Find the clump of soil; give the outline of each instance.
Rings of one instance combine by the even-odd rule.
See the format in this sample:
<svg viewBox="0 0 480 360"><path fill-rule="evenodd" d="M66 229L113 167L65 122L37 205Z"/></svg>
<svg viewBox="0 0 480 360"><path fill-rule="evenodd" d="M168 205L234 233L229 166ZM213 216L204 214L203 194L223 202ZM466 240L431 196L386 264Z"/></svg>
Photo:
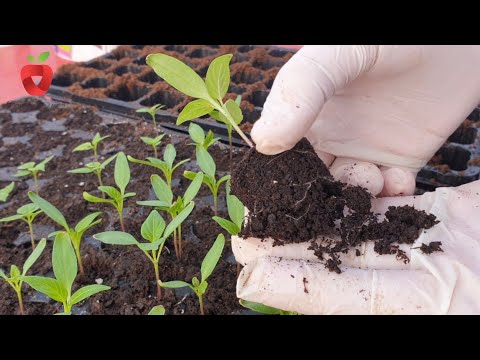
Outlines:
<svg viewBox="0 0 480 360"><path fill-rule="evenodd" d="M232 192L242 201L249 211L246 224L240 235L244 237L273 238L275 246L292 243L313 241L310 248L320 260L325 260L327 269L340 273L340 255L368 240L375 241L374 250L380 254L396 254L398 259L405 262L410 260L397 244L412 244L423 229L429 229L438 223L435 216L416 209L410 206L390 207L386 213L384 221L379 221L378 216L371 211L371 195L363 188L342 183L334 179L307 139L302 139L294 148L275 156L269 156L258 153L254 148L250 149L245 156L234 168L232 174ZM336 241L325 238L340 235L340 240ZM320 243L315 239L323 239Z"/></svg>

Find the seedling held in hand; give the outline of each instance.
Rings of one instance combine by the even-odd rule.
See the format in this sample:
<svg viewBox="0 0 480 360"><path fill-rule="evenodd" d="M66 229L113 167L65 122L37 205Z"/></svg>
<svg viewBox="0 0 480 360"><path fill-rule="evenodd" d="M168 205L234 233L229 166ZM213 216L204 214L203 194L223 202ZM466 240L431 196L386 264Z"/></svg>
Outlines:
<svg viewBox="0 0 480 360"><path fill-rule="evenodd" d="M257 312L262 314L269 315L299 315L297 312L281 310L276 308L271 307L258 303L248 301L241 299L239 302L242 306L246 308Z"/></svg>
<svg viewBox="0 0 480 360"><path fill-rule="evenodd" d="M157 175L151 175L151 183L158 200L139 201L137 204L145 206L152 206L159 210L165 211L171 216L172 220L176 218L192 201L198 192L201 186L203 178L203 173L198 173L185 192L183 197L179 196L175 202L173 202L174 194L166 182ZM177 258L181 258L183 249L182 246L182 227L180 223L178 228L173 230L174 246Z"/></svg>
<svg viewBox="0 0 480 360"><path fill-rule="evenodd" d="M203 181L209 188L212 193L213 197L214 205L214 212L217 216L217 206L218 192L220 187L222 183L230 179L230 175L226 175L221 178L217 181L215 177L216 170L216 166L214 161L210 154L202 147L196 147L196 153L197 163L202 171L205 173L203 177ZM195 177L196 173L189 171L185 171L183 176L192 181Z"/></svg>
<svg viewBox="0 0 480 360"><path fill-rule="evenodd" d="M158 157L157 147L160 145L161 141L165 135L166 134L162 134L154 138L146 137L141 137L142 141L147 145L152 146L152 147L154 151L154 157L157 158L159 158Z"/></svg>
<svg viewBox="0 0 480 360"><path fill-rule="evenodd" d="M153 307L148 314L149 315L165 315L165 309L162 305L158 305L158 306Z"/></svg>
<svg viewBox="0 0 480 360"><path fill-rule="evenodd" d="M160 109L164 108L164 105L158 104L157 104L150 107L142 108L135 111L138 113L149 113L152 118L155 129L157 127L156 120L156 114Z"/></svg>
<svg viewBox="0 0 480 360"><path fill-rule="evenodd" d="M32 175L33 177L36 191L37 195L39 193L38 180L38 173L41 172L45 172L45 166L49 161L53 159L54 156L50 156L38 164L35 164L35 162L29 162L22 165L17 168L18 172L13 176L19 177L23 177L25 176Z"/></svg>
<svg viewBox="0 0 480 360"><path fill-rule="evenodd" d="M12 181L9 185L1 189L0 190L0 202L6 202L9 196L14 189L15 185L14 181L13 183Z"/></svg>
<svg viewBox="0 0 480 360"><path fill-rule="evenodd" d="M204 259L201 266L201 281L199 281L197 277L194 277L191 284L181 281L173 281L161 283L161 286L167 288L177 288L190 287L195 293L198 296L200 305L200 314L204 316L203 295L207 292L208 284L207 280L215 268L221 256L225 243L225 239L223 234L219 234L215 242L212 247L207 254Z"/></svg>
<svg viewBox="0 0 480 360"><path fill-rule="evenodd" d="M73 152L93 150L94 154L94 162L98 162L98 146L101 141L111 136L104 136L102 137L98 132L94 137L91 142L86 142L81 144L75 148L74 148Z"/></svg>
<svg viewBox="0 0 480 360"><path fill-rule="evenodd" d="M165 222L158 212L159 211L153 210L142 225L141 230L141 235L149 243L140 243L130 234L123 232L114 231L104 232L94 235L94 238L106 244L121 245L136 245L148 258L152 263L154 267L157 284L157 296L160 300L162 296L160 285L159 262L162 251L166 240L173 232L188 216L194 208L194 203L190 202L181 213L166 226Z"/></svg>
<svg viewBox="0 0 480 360"><path fill-rule="evenodd" d="M229 54L223 55L213 60L208 69L205 81L193 70L183 62L170 56L163 54L149 54L146 59L146 63L153 68L156 73L173 87L186 95L197 99L187 104L180 114L177 120L177 125L182 123L211 113L215 110L233 127L249 146L254 146L251 142L240 129L238 126L244 117L238 104L234 101L230 99L224 103L223 99L227 93L230 82L230 72L229 65L233 55Z"/></svg>
<svg viewBox="0 0 480 360"><path fill-rule="evenodd" d="M176 158L176 152L175 148L172 144L168 144L165 149L163 160L158 159L149 157L146 161L136 159L128 155L128 160L135 163L151 166L161 170L168 184L169 188L171 188L172 176L174 171L181 165L190 160L191 159L186 159L179 162L175 165L173 165Z"/></svg>
<svg viewBox="0 0 480 360"><path fill-rule="evenodd" d="M107 203L113 205L116 209L118 213L122 231L125 231L123 216L124 199L135 196L137 194L132 192L125 193L126 188L130 180L130 170L127 159L124 153L120 151L117 155L115 166L114 178L118 189L111 186L99 186L98 189L109 197L108 199L100 198L92 195L87 192L82 193L85 200L94 203Z"/></svg>
<svg viewBox="0 0 480 360"><path fill-rule="evenodd" d="M40 256L44 249L46 245L46 239L42 239L34 251L30 255L24 263L22 273L16 265L11 265L10 272L10 277L6 276L6 275L0 268L0 277L4 279L14 290L16 292L19 303L19 309L21 314L24 315L24 308L21 290L22 290L23 281L20 276L25 276L28 271Z"/></svg>
<svg viewBox="0 0 480 360"><path fill-rule="evenodd" d="M214 138L214 134L210 129L205 137L205 131L198 125L194 123L190 123L189 128L189 132L190 136L193 141L195 146L198 147L203 147L206 151L212 145L218 141L219 141L219 138Z"/></svg>
<svg viewBox="0 0 480 360"><path fill-rule="evenodd" d="M227 207L228 213L230 220L225 219L214 215L213 220L215 221L231 235L237 235L241 231L244 219L244 206L242 202L234 195L230 194L230 188L227 182L227 193L226 197Z"/></svg>
<svg viewBox="0 0 480 360"><path fill-rule="evenodd" d="M35 244L33 228L33 222L35 218L43 212L37 205L32 203L33 204L27 204L17 209L17 214L7 217L0 219L0 222L9 222L19 220L21 220L27 223L29 227L29 231L31 240L32 249L35 249Z"/></svg>
<svg viewBox="0 0 480 360"><path fill-rule="evenodd" d="M56 236L53 247L52 258L53 270L55 278L36 276L21 276L21 280L27 282L31 287L52 299L63 304L64 310L63 315L70 315L72 306L95 294L103 291L110 290L109 286L95 284L82 287L73 294L71 294L72 286L77 274L77 262L75 258L75 253L71 242L67 233L63 232L59 232Z"/></svg>
<svg viewBox="0 0 480 360"><path fill-rule="evenodd" d="M83 235L87 230L101 222L101 219L96 219L102 212L96 212L87 216L78 223L75 228L71 228L67 223L66 220L60 211L53 205L38 195L32 192L29 192L29 196L33 203L39 207L46 215L56 223L64 228L70 239L73 245L81 273L83 274L84 272L80 251L81 242ZM49 235L49 237L57 234L59 232L55 232Z"/></svg>
<svg viewBox="0 0 480 360"><path fill-rule="evenodd" d="M98 162L94 162L88 163L85 166L85 167L67 171L70 173L77 174L82 174L95 173L97 176L99 184L99 186L103 186L102 178L101 176L102 172L108 164L114 160L117 155L113 155L102 163Z"/></svg>

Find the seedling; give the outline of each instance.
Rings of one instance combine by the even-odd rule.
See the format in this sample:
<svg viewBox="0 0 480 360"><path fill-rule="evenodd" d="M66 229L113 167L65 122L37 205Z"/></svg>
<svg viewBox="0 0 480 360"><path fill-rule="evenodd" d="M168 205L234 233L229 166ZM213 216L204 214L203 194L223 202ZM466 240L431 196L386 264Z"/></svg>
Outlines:
<svg viewBox="0 0 480 360"><path fill-rule="evenodd" d="M214 212L217 216L217 206L218 192L220 187L222 183L230 179L230 175L226 175L221 178L217 181L215 177L216 170L216 166L214 161L210 154L202 147L196 147L196 155L197 163L202 171L205 173L203 177L203 183L207 185L212 193L213 197L214 205ZM195 177L196 173L189 171L185 171L183 176L192 181Z"/></svg>
<svg viewBox="0 0 480 360"><path fill-rule="evenodd" d="M98 146L101 141L111 136L108 135L103 137L98 133L97 132L91 142L86 142L79 145L75 148L74 148L73 152L93 150L94 154L94 162L98 162Z"/></svg>
<svg viewBox="0 0 480 360"><path fill-rule="evenodd" d="M15 185L14 181L13 183L12 181L9 185L1 189L0 190L0 202L6 202L9 196L14 189Z"/></svg>
<svg viewBox="0 0 480 360"><path fill-rule="evenodd" d="M190 123L189 128L189 132L190 136L194 143L192 144L198 147L203 147L207 151L209 147L221 139L217 138L214 138L214 134L210 129L205 137L205 131L198 125L194 123Z"/></svg>
<svg viewBox="0 0 480 360"><path fill-rule="evenodd" d="M148 314L149 315L165 315L165 309L162 305L158 305L158 306L153 307Z"/></svg>
<svg viewBox="0 0 480 360"><path fill-rule="evenodd" d="M39 193L38 180L38 173L41 172L45 172L45 166L49 161L53 159L54 156L50 156L38 164L35 164L35 162L29 162L22 165L17 168L18 172L13 176L19 177L23 177L25 176L32 175L33 177L36 191L37 195Z"/></svg>
<svg viewBox="0 0 480 360"><path fill-rule="evenodd" d="M171 189L159 175L151 175L151 183L158 200L139 201L137 204L145 206L153 206L158 210L162 210L167 212L171 217L173 221L190 203L194 199L200 188L202 183L203 177L203 173L198 173L185 192L183 197L179 196L175 202L173 202L174 195ZM177 258L181 258L182 254L182 227L181 224L173 231L174 245Z"/></svg>
<svg viewBox="0 0 480 360"><path fill-rule="evenodd" d="M76 255L81 274L85 273L84 272L80 251L81 241L84 233L89 229L101 222L101 219L96 219L102 212L96 212L87 216L83 219L73 228L69 226L61 212L53 205L38 195L29 191L28 195L34 204L38 206L46 215L56 223L64 228L70 239L75 250ZM59 233L55 232L49 235L49 237Z"/></svg>
<svg viewBox="0 0 480 360"><path fill-rule="evenodd" d="M102 178L101 176L102 172L108 164L114 160L117 155L113 155L102 163L98 162L94 162L88 163L85 166L85 167L67 171L70 173L77 174L82 174L95 173L97 176L99 184L99 186L103 186Z"/></svg>
<svg viewBox="0 0 480 360"><path fill-rule="evenodd" d="M154 138L146 137L141 137L141 140L147 145L152 146L152 147L154 151L154 157L157 158L159 158L158 157L157 147L160 145L161 141L165 135L166 134L162 134Z"/></svg>
<svg viewBox="0 0 480 360"><path fill-rule="evenodd" d="M237 235L241 230L243 224L244 218L244 206L242 202L234 195L230 194L230 189L227 182L227 193L226 197L227 207L228 213L230 220L225 219L214 215L213 220L215 221L231 235Z"/></svg>
<svg viewBox="0 0 480 360"><path fill-rule="evenodd" d="M281 310L276 308L271 307L258 303L248 301L241 299L239 301L240 305L241 305L246 308L262 314L269 315L299 315L297 312Z"/></svg>
<svg viewBox="0 0 480 360"><path fill-rule="evenodd" d="M6 275L0 268L0 277L4 279L14 290L16 292L19 304L19 309L21 314L24 315L24 308L21 290L22 290L23 281L20 276L25 276L28 271L31 267L41 255L46 245L46 239L42 239L34 251L30 255L25 262L21 273L19 269L16 265L11 265L10 272L10 277L6 276Z"/></svg>
<svg viewBox="0 0 480 360"><path fill-rule="evenodd" d="M158 53L160 54L151 54L147 56L146 63L163 79L173 87L186 95L197 99L186 105L179 115L177 121L177 125L183 124L182 123L211 113L215 110L218 111L218 117L230 124L250 147L254 147L251 142L240 129L238 126L243 119L242 111L237 103L229 98L224 104L223 99L227 93L230 82L230 72L229 65L233 54L226 54L216 58L211 63L208 69L205 81L193 70L183 62L170 56Z"/></svg>
<svg viewBox="0 0 480 360"><path fill-rule="evenodd" d="M159 159L155 158L148 157L146 161L136 159L128 155L128 160L135 163L151 166L161 170L168 184L169 188L171 188L171 185L173 173L179 166L185 163L191 159L186 159L179 162L175 165L173 165L176 158L176 150L172 144L168 144L166 147L163 158L163 161Z"/></svg>
<svg viewBox="0 0 480 360"><path fill-rule="evenodd" d="M149 113L152 118L155 129L157 127L156 120L156 114L160 109L164 108L164 105L158 104L157 104L150 107L142 108L135 111L138 113Z"/></svg>
<svg viewBox="0 0 480 360"><path fill-rule="evenodd" d="M73 283L77 275L77 262L75 258L75 253L71 242L67 233L63 232L59 232L56 236L53 247L52 258L53 270L55 278L36 276L21 276L20 279L28 283L34 289L44 294L50 298L63 304L64 311L62 315L70 315L72 306L95 294L103 291L110 290L109 286L93 284L78 289L72 296L71 292Z"/></svg>
<svg viewBox="0 0 480 360"><path fill-rule="evenodd" d="M182 281L172 281L159 284L166 288L177 288L190 287L195 293L198 296L200 305L200 314L204 316L203 295L207 292L208 284L207 280L215 268L221 256L225 243L225 239L223 234L219 234L217 237L215 242L212 247L207 254L204 259L201 266L201 281L199 281L197 277L193 277L192 284L187 283Z"/></svg>
<svg viewBox="0 0 480 360"><path fill-rule="evenodd" d="M7 217L0 219L0 222L9 222L18 220L22 220L28 224L31 241L32 249L35 249L35 242L33 228L33 222L35 218L43 212L36 204L30 203L32 204L27 204L17 209L17 214Z"/></svg>
<svg viewBox="0 0 480 360"><path fill-rule="evenodd" d="M194 203L190 202L181 213L166 226L165 222L157 211L153 210L141 226L141 236L149 243L140 243L131 235L125 232L112 231L95 234L94 238L106 244L119 245L136 245L148 258L152 263L154 267L157 284L157 297L161 300L162 294L160 284L161 284L158 264L166 240L174 231L188 216L194 208Z"/></svg>
<svg viewBox="0 0 480 360"><path fill-rule="evenodd" d="M130 180L130 170L127 159L124 153L120 151L117 155L115 166L114 178L118 189L111 186L99 186L98 189L109 197L108 199L96 197L87 192L83 192L83 196L85 200L94 203L107 203L113 205L116 209L119 215L119 218L122 231L125 231L123 215L124 199L135 196L137 194L132 192L125 193L126 188Z"/></svg>

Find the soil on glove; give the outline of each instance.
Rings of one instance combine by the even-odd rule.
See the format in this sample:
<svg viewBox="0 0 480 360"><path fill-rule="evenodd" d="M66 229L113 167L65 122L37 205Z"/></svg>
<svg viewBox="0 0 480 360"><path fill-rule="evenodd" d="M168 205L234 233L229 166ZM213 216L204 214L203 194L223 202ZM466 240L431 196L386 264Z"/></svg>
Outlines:
<svg viewBox="0 0 480 360"><path fill-rule="evenodd" d="M232 170L232 192L242 201L249 211L247 222L239 236L243 237L272 238L275 246L291 243L312 241L310 248L320 260L324 260L328 269L340 273L340 255L368 240L375 241L374 250L380 254L396 254L398 259L405 262L410 260L397 244L412 244L418 237L422 229L429 229L438 223L435 216L416 209L410 206L389 207L382 222L371 210L371 195L363 188L342 183L334 179L307 139L302 139L294 148L275 156L269 156L258 153L254 148L250 149L244 157ZM340 240L326 239L336 235Z"/></svg>

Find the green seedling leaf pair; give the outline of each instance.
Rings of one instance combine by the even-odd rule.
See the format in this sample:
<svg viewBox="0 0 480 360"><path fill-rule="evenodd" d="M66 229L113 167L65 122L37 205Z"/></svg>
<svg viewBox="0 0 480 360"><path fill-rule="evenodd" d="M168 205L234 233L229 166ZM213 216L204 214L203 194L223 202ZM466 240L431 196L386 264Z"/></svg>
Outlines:
<svg viewBox="0 0 480 360"><path fill-rule="evenodd" d="M115 159L117 155L113 155L102 163L98 162L94 162L88 163L83 168L79 168L72 170L67 171L70 173L77 174L84 174L95 173L97 176L99 182L99 186L103 186L102 178L101 176L102 172L106 167L109 163L110 163Z"/></svg>
<svg viewBox="0 0 480 360"><path fill-rule="evenodd" d="M17 209L17 214L7 217L0 219L0 222L9 222L19 220L21 220L27 223L29 227L29 231L31 240L32 249L35 249L35 242L33 228L33 222L37 216L44 212L38 209L40 208L37 205L32 203L33 204L27 204Z"/></svg>
<svg viewBox="0 0 480 360"><path fill-rule="evenodd" d="M157 104L150 107L142 108L135 111L138 113L149 113L152 118L155 129L157 127L156 120L156 114L160 109L164 108L164 105L158 104Z"/></svg>
<svg viewBox="0 0 480 360"><path fill-rule="evenodd" d="M56 207L38 195L32 192L29 192L29 196L33 203L45 213L52 220L63 228L69 237L75 250L75 252L80 270L83 275L84 271L80 251L81 241L85 232L102 221L96 218L102 213L100 212L96 212L87 216L78 223L75 228L71 228L62 214ZM57 235L58 231L48 235L49 237Z"/></svg>
<svg viewBox="0 0 480 360"><path fill-rule="evenodd" d="M95 284L82 287L71 295L72 286L78 272L77 263L74 250L68 234L65 232L59 232L56 236L53 247L52 258L53 270L55 278L36 276L22 276L21 279L29 284L31 287L58 302L63 304L64 312L61 314L70 315L72 306L82 301L91 296L103 291L110 290L109 286Z"/></svg>
<svg viewBox="0 0 480 360"><path fill-rule="evenodd" d="M140 201L136 203L143 206L152 206L159 210L167 212L173 220L188 206L192 203L200 188L202 183L203 177L203 173L198 173L193 180L185 192L183 197L178 196L176 202L173 201L174 195L171 189L165 181L160 176L156 175L151 175L151 183L155 194L158 200ZM178 259L182 257L182 227L180 223L178 228L174 229L173 233L175 253Z"/></svg>
<svg viewBox="0 0 480 360"><path fill-rule="evenodd" d="M209 147L215 143L219 141L219 138L214 138L214 134L210 129L205 137L205 131L198 125L194 123L190 123L189 128L189 133L192 140L194 142L193 145L203 147L207 151Z"/></svg>
<svg viewBox="0 0 480 360"><path fill-rule="evenodd" d="M0 202L6 202L9 196L14 189L15 185L14 181L13 183L12 181L9 185L1 189L0 190Z"/></svg>
<svg viewBox="0 0 480 360"><path fill-rule="evenodd" d="M179 288L188 287L192 289L199 299L201 315L204 315L203 296L206 293L208 286L207 280L212 273L219 261L225 244L225 239L223 234L219 234L216 239L212 247L207 254L204 259L201 266L201 281L196 277L193 278L191 284L181 281L173 281L161 283L161 286L167 288Z"/></svg>
<svg viewBox="0 0 480 360"><path fill-rule="evenodd" d="M217 119L225 120L244 140L248 145L253 146L251 142L240 129L238 125L243 119L242 113L238 103L230 99L224 103L223 99L227 93L230 82L230 70L229 65L233 55L229 54L223 55L213 60L208 69L205 81L193 70L183 62L168 55L159 53L147 55L146 62L155 72L158 75L173 87L186 95L197 99L186 105L179 115L176 125L218 111Z"/></svg>
<svg viewBox="0 0 480 360"><path fill-rule="evenodd" d="M165 135L166 134L162 134L154 138L146 137L141 137L141 139L145 144L150 146L153 148L154 152L154 157L157 158L159 158L158 157L157 147L160 145L161 141Z"/></svg>
<svg viewBox="0 0 480 360"><path fill-rule="evenodd" d="M37 58L37 62L41 63L47 61L50 55L50 52L46 51L48 52L44 52L40 53L38 57ZM33 63L35 62L35 58L31 55L28 55L27 58L29 62Z"/></svg>
<svg viewBox="0 0 480 360"><path fill-rule="evenodd" d="M86 142L79 145L75 148L74 148L72 152L93 150L94 154L94 162L98 162L98 146L101 141L111 136L103 136L103 137L98 133L97 132L91 142Z"/></svg>
<svg viewBox="0 0 480 360"><path fill-rule="evenodd" d="M262 314L269 315L299 315L297 312L281 310L276 308L271 307L258 303L248 301L241 299L239 302L242 306L246 308L257 312Z"/></svg>
<svg viewBox="0 0 480 360"><path fill-rule="evenodd" d="M171 185L173 173L179 166L185 163L191 159L186 159L179 162L175 165L174 164L176 157L176 152L175 148L172 144L168 144L165 149L164 155L162 160L155 158L148 157L146 161L136 159L128 155L128 160L134 163L136 163L151 166L160 170L163 174L170 189Z"/></svg>
<svg viewBox="0 0 480 360"><path fill-rule="evenodd" d="M227 182L227 193L226 197L227 207L228 213L230 220L225 219L214 215L213 220L215 221L231 235L237 235L241 231L244 219L244 215L245 209L243 203L234 195L230 194L230 187Z"/></svg>
<svg viewBox="0 0 480 360"><path fill-rule="evenodd" d="M125 231L123 215L124 199L135 196L137 194L132 192L125 193L126 188L130 180L130 169L125 153L121 152L116 155L116 159L114 177L117 188L110 186L99 186L98 188L102 193L106 194L109 198L100 198L92 195L87 192L83 192L83 196L86 201L94 203L108 203L115 207L118 213L122 231Z"/></svg>
<svg viewBox="0 0 480 360"><path fill-rule="evenodd" d="M45 172L45 166L48 162L52 160L54 156L50 156L38 164L35 164L35 162L29 162L22 165L17 168L18 172L13 176L19 177L23 177L31 175L33 176L36 191L37 195L39 193L38 180L38 173L41 172Z"/></svg>
<svg viewBox="0 0 480 360"><path fill-rule="evenodd" d="M158 264L166 240L190 214L194 207L194 203L190 202L167 226L165 222L157 210L153 210L141 226L141 236L149 242L140 243L131 235L125 232L112 231L104 232L94 235L94 238L106 244L119 245L136 245L148 258L152 263L154 267L157 284L157 296L160 300L162 296L160 285L161 284Z"/></svg>
<svg viewBox="0 0 480 360"><path fill-rule="evenodd" d="M37 246L24 263L21 273L19 269L16 265L11 265L10 272L10 276L7 276L0 268L0 277L4 279L14 290L16 292L19 304L19 309L21 314L24 315L24 308L21 290L22 290L23 281L22 276L25 276L28 271L41 255L46 245L46 239L42 239Z"/></svg>

